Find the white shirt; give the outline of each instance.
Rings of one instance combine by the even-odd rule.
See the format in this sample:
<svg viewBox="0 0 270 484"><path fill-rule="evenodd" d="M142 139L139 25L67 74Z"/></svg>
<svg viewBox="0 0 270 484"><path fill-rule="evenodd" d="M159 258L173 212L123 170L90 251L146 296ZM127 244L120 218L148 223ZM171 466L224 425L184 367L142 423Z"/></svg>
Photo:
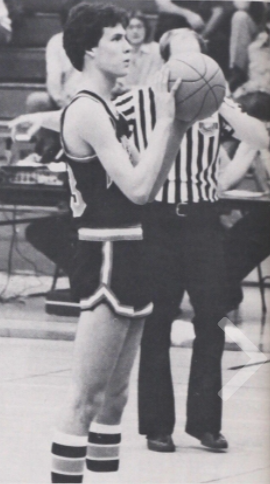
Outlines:
<svg viewBox="0 0 270 484"><path fill-rule="evenodd" d="M67 56L63 46L63 33L60 33L53 36L49 41L46 48L46 80L48 92L57 105L61 108L67 105L69 101L73 98L77 91L78 82L80 81L81 73L73 67L68 57Z"/></svg>
<svg viewBox="0 0 270 484"><path fill-rule="evenodd" d="M149 86L153 80L155 76L155 74L159 71L163 64L163 61L160 55L159 48L159 44L155 42L143 44L142 45L137 52L131 52L131 58L128 75L120 81L125 85L132 86Z"/></svg>

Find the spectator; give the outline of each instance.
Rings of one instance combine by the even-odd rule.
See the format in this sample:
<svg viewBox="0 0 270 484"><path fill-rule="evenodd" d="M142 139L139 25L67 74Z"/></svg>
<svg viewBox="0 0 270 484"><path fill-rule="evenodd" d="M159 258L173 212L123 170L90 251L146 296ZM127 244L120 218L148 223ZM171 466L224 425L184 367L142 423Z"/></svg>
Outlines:
<svg viewBox="0 0 270 484"><path fill-rule="evenodd" d="M228 313L233 312L229 316L231 319L236 309L238 314L239 306L243 299L243 293L241 285L242 280L270 254L270 209L268 203L259 203L248 208L231 226L227 226L225 241L225 255L227 279L226 293L227 309ZM220 190L223 191L237 186L251 166L263 164L263 160L258 151L252 149L242 141L239 146L232 160L229 160L223 168L218 177ZM267 169L265 169L265 174L267 177Z"/></svg>
<svg viewBox="0 0 270 484"><path fill-rule="evenodd" d="M155 42L149 42L150 32L150 28L146 18L141 12L135 12L130 15L129 22L127 29L127 38L132 47L129 73L125 79L125 85L131 87L149 85L153 80L155 75L162 66L163 62L159 52L159 45Z"/></svg>
<svg viewBox="0 0 270 484"><path fill-rule="evenodd" d="M234 97L241 105L243 110L245 110L249 114L265 121L269 121L270 103L270 38L269 31L266 30L258 34L258 35L254 42L251 43L248 49L248 58L249 62L248 69L248 81L238 88L234 93Z"/></svg>
<svg viewBox="0 0 270 484"><path fill-rule="evenodd" d="M247 80L248 74L248 47L258 34L259 32L263 31L266 18L266 8L264 2L236 1L235 0L234 5L237 10L233 15L231 23L230 52L230 88L232 92L243 83Z"/></svg>
<svg viewBox="0 0 270 484"><path fill-rule="evenodd" d="M156 30L155 39L159 40L165 31L186 27L191 28L201 34L208 44L208 55L214 58L219 64L227 77L228 73L229 59L229 46L230 24L231 17L234 10L233 5L231 1L198 1L188 2L184 1L156 0L157 5L160 13Z"/></svg>
<svg viewBox="0 0 270 484"><path fill-rule="evenodd" d="M162 0L155 0L159 13L158 23L156 28L155 39L158 41L164 33L170 30L175 29L186 27L190 27L196 31L202 31L205 25L203 20L200 14L192 9L198 10L198 2L192 2L192 3L184 1Z"/></svg>
<svg viewBox="0 0 270 484"><path fill-rule="evenodd" d="M26 109L28 113L57 110L64 107L72 98L76 92L81 73L74 68L67 56L63 47L63 33L62 32L53 36L49 41L46 48L46 92L34 92L29 95L26 102ZM59 142L59 136L48 130L42 128L37 135L37 142L35 150L38 154L42 156L43 161L51 161L60 147ZM67 0L63 2L60 14L61 21L63 28L68 17L69 12L71 8L80 2L80 0ZM34 158L37 155L33 154Z"/></svg>
<svg viewBox="0 0 270 484"><path fill-rule="evenodd" d="M0 0L0 45L6 44L10 42L12 34L12 28L11 21L7 7L7 6L4 1L5 0Z"/></svg>
<svg viewBox="0 0 270 484"><path fill-rule="evenodd" d="M23 0L4 0L8 10L10 19L11 19L12 29L15 29L21 25L22 21L25 11L23 3Z"/></svg>
<svg viewBox="0 0 270 484"><path fill-rule="evenodd" d="M241 282L251 271L269 255L270 237L269 209L268 204L263 205L258 204L257 208L248 211L237 221L227 233L225 247L226 263L228 278L227 288L228 310L237 310L243 298ZM246 113L263 121L268 125L270 121L270 41L269 30L267 28L258 34L256 38L248 47L248 80L234 92L234 97ZM234 167L236 158L239 173L243 176L251 164L248 159L252 160L252 153L245 153L241 144L234 158L224 171L220 180L222 189L227 189L236 184L241 178ZM267 172L269 181L269 161L270 157L269 150L265 149L261 151L256 161L261 163L265 172Z"/></svg>

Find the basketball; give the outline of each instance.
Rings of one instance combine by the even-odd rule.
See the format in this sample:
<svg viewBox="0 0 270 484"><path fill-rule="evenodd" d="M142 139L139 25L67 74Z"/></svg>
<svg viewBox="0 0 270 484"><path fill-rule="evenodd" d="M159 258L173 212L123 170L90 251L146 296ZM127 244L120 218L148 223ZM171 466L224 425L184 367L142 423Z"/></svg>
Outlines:
<svg viewBox="0 0 270 484"><path fill-rule="evenodd" d="M217 63L213 59L206 55L199 53L188 52L180 55L171 59L167 63L170 72L169 79L169 90L176 80L180 77L182 81L176 93L176 118L186 122L193 122L209 117L218 110L224 98L226 89L224 74Z"/></svg>

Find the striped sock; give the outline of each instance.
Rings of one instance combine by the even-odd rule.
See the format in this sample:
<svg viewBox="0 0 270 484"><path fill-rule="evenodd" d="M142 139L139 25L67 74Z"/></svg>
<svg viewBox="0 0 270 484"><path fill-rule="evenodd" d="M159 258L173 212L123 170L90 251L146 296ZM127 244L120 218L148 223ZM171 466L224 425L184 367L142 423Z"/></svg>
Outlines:
<svg viewBox="0 0 270 484"><path fill-rule="evenodd" d="M52 470L51 477L52 483L82 483L87 446L87 436L79 436L63 433L58 431L55 434L52 446Z"/></svg>
<svg viewBox="0 0 270 484"><path fill-rule="evenodd" d="M88 445L86 461L87 469L94 472L113 472L118 470L119 466L119 456L121 437L121 429L120 425L104 425L96 422L92 422L88 437Z"/></svg>

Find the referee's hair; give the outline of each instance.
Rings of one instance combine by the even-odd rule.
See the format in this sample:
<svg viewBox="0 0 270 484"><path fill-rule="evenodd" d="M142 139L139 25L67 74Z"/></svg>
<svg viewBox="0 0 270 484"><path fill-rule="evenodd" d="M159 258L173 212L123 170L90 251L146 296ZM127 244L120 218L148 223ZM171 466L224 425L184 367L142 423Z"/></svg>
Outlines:
<svg viewBox="0 0 270 484"><path fill-rule="evenodd" d="M82 2L71 9L69 16L64 29L63 44L65 50L72 64L77 70L83 71L85 51L90 50L97 46L103 34L103 29L106 27L113 27L120 23L124 27L126 28L128 21L126 11L113 5L96 4L90 4L86 2Z"/></svg>
<svg viewBox="0 0 270 484"><path fill-rule="evenodd" d="M181 34L181 31L187 30L187 28L181 28L177 29L174 29L170 30L163 34L159 41L160 54L163 60L166 62L168 61L171 55L170 47L170 43L172 36L179 35ZM207 53L207 44L203 37L201 36L196 32L190 29L189 28L191 34L192 33L197 40L200 47L200 51L205 54Z"/></svg>

